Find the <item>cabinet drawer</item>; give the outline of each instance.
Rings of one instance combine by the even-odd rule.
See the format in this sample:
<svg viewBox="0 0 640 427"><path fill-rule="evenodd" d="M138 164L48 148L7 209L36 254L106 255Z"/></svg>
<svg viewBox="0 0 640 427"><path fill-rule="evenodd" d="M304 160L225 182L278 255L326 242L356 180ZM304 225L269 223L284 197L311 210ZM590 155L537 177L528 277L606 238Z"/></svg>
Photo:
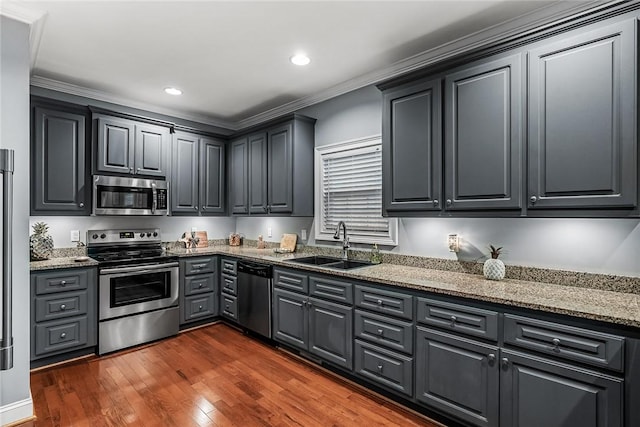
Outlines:
<svg viewBox="0 0 640 427"><path fill-rule="evenodd" d="M504 338L505 344L509 344L562 358L581 362L595 366L603 367L622 372L624 368L624 338L617 336L540 320L532 319L509 314L504 315Z"/></svg>
<svg viewBox="0 0 640 427"><path fill-rule="evenodd" d="M50 353L82 346L88 344L88 323L87 316L82 316L56 321L36 324L35 329L35 356L41 356Z"/></svg>
<svg viewBox="0 0 640 427"><path fill-rule="evenodd" d="M274 287L276 287L302 293L307 294L309 289L308 275L286 270L274 269Z"/></svg>
<svg viewBox="0 0 640 427"><path fill-rule="evenodd" d="M360 286L356 286L355 291L355 302L356 306L381 313L387 314L406 319L413 320L413 296L397 292L390 291Z"/></svg>
<svg viewBox="0 0 640 427"><path fill-rule="evenodd" d="M221 267L222 273L233 275L235 276L237 273L237 262L236 260L226 259L222 259L221 263L222 267L222 269Z"/></svg>
<svg viewBox="0 0 640 427"><path fill-rule="evenodd" d="M189 259L184 261L184 274L189 275L209 273L215 273L215 257L203 257L201 258Z"/></svg>
<svg viewBox="0 0 640 427"><path fill-rule="evenodd" d="M224 294L221 294L221 314L231 319L236 320L238 319L237 304L237 298L238 297Z"/></svg>
<svg viewBox="0 0 640 427"><path fill-rule="evenodd" d="M471 336L484 338L496 342L498 337L498 314L497 312L470 307L458 304L444 302L423 298L418 298L417 307L417 321L423 324L433 326Z"/></svg>
<svg viewBox="0 0 640 427"><path fill-rule="evenodd" d="M206 275L200 275L188 277L185 277L184 286L184 295L189 295L202 293L207 292L211 292L215 290L215 276L212 274L208 274Z"/></svg>
<svg viewBox="0 0 640 427"><path fill-rule="evenodd" d="M225 293L231 295L237 295L237 279L238 278L224 274L222 276L222 286L221 290Z"/></svg>
<svg viewBox="0 0 640 427"><path fill-rule="evenodd" d="M394 391L410 396L413 394L413 358L363 342L358 339L355 342L355 372L359 375L367 379Z"/></svg>
<svg viewBox="0 0 640 427"><path fill-rule="evenodd" d="M357 309L355 312L355 337L374 342L379 345L398 351L401 351L409 354L413 354L413 324L387 317L373 314Z"/></svg>
<svg viewBox="0 0 640 427"><path fill-rule="evenodd" d="M211 293L206 295L197 295L185 298L185 311L184 315L186 321L198 319L204 317L216 315L214 294Z"/></svg>
<svg viewBox="0 0 640 427"><path fill-rule="evenodd" d="M87 291L80 291L78 292L68 292L35 298L35 318L36 322L47 321L67 317L81 315L87 313L88 301Z"/></svg>
<svg viewBox="0 0 640 427"><path fill-rule="evenodd" d="M35 280L35 288L36 294L40 295L61 292L81 290L87 288L89 270L62 270L43 273L38 273L33 276Z"/></svg>
<svg viewBox="0 0 640 427"><path fill-rule="evenodd" d="M308 280L309 286L309 295L346 304L353 304L353 284L349 282L322 277L310 276Z"/></svg>

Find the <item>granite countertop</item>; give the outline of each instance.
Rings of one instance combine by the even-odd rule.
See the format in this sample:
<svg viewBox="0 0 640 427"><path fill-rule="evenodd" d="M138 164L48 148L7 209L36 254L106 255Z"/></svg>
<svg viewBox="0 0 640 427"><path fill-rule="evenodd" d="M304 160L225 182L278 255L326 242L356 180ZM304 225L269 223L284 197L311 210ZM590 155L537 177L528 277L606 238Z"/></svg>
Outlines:
<svg viewBox="0 0 640 427"><path fill-rule="evenodd" d="M400 287L462 297L578 317L636 327L640 327L640 295L603 290L511 279L499 281L489 281L478 275L391 264L379 264L345 271L319 266L294 263L289 261L293 258L310 255L308 254L275 254L272 249L260 249L243 247L213 246L207 248L191 249L171 248L171 252L181 257L213 254L228 255L255 260L267 261L275 265L330 274L350 278L375 282Z"/></svg>
<svg viewBox="0 0 640 427"><path fill-rule="evenodd" d="M48 260L40 261L30 261L30 271L46 270L55 269L71 268L80 267L91 267L99 265L95 259L89 258L85 261L76 261L76 257L60 257L58 258L52 258Z"/></svg>

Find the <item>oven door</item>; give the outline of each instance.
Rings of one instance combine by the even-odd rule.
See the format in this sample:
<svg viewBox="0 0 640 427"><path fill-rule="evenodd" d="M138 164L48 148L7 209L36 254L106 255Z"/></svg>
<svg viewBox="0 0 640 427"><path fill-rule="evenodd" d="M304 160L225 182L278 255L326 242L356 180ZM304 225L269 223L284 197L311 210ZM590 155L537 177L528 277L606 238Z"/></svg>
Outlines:
<svg viewBox="0 0 640 427"><path fill-rule="evenodd" d="M99 319L104 320L178 305L179 286L178 271L178 262L161 264L119 267L100 270L99 285Z"/></svg>

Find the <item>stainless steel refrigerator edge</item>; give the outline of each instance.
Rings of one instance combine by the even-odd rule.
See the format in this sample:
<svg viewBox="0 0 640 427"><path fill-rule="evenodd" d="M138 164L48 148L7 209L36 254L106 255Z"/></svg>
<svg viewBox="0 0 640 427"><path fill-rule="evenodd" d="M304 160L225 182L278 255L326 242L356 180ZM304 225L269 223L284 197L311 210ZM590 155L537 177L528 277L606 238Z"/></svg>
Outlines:
<svg viewBox="0 0 640 427"><path fill-rule="evenodd" d="M3 231L2 264L3 273L2 282L2 335L0 339L0 370L10 370L13 366L12 307L12 250L13 192L14 150L0 149L0 171L3 176Z"/></svg>

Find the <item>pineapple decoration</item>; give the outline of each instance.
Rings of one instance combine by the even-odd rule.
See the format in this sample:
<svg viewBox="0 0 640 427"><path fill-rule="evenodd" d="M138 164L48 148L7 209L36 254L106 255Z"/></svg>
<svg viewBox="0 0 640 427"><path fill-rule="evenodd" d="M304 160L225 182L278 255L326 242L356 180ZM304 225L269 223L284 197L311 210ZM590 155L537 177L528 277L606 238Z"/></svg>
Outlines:
<svg viewBox="0 0 640 427"><path fill-rule="evenodd" d="M30 257L31 261L47 260L51 257L53 250L53 240L51 236L47 234L48 230L48 225L43 222L37 222L32 226L33 232L29 239L30 247Z"/></svg>
<svg viewBox="0 0 640 427"><path fill-rule="evenodd" d="M504 263L500 260L498 258L501 253L502 247L497 248L490 244L491 253L490 251L491 257L484 262L483 268L483 272L485 277L490 280L500 280L504 278L506 272Z"/></svg>

